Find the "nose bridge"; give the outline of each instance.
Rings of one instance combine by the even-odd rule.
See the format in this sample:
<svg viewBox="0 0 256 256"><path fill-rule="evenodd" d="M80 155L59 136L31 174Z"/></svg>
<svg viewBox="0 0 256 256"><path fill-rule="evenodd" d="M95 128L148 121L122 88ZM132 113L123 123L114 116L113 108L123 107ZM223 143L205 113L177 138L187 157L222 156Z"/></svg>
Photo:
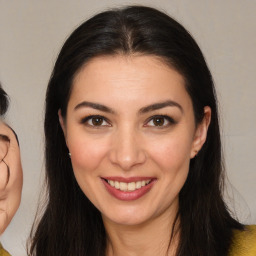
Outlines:
<svg viewBox="0 0 256 256"><path fill-rule="evenodd" d="M140 135L139 131L130 124L125 124L127 125L124 125L118 129L113 137L113 146L110 153L110 158L112 162L113 163L119 165L122 169L127 170L131 168L136 165L141 164L145 161L146 157L145 153L142 147L140 139Z"/></svg>

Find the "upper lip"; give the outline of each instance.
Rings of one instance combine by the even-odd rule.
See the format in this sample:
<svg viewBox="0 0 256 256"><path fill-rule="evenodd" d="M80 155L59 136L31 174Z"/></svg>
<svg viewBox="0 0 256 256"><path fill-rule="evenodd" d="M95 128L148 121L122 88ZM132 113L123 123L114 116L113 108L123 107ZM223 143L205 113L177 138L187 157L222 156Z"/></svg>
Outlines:
<svg viewBox="0 0 256 256"><path fill-rule="evenodd" d="M107 177L101 177L102 179L115 181L128 183L133 182L148 180L156 179L153 177L137 177L139 176L135 177L127 177L113 176L109 176Z"/></svg>

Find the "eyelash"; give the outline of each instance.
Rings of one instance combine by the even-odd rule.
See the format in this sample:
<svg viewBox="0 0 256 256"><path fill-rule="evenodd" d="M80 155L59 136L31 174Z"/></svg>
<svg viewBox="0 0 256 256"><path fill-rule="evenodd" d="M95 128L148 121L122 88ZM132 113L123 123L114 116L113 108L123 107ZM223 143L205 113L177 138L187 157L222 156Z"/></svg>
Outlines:
<svg viewBox="0 0 256 256"><path fill-rule="evenodd" d="M162 129L160 128L165 128L170 126L177 123L176 122L176 121L171 117L167 115L157 115L150 117L146 122L144 126L155 127ZM164 119L164 125L160 126L154 125L148 125L151 121L152 123L154 119ZM167 120L167 122L169 123L165 124Z"/></svg>
<svg viewBox="0 0 256 256"><path fill-rule="evenodd" d="M165 128L177 123L174 119L167 115L156 115L147 119L147 120L143 126L146 127L156 127L160 129L163 128ZM98 129L102 127L111 127L111 124L109 120L103 116L99 115L89 115L81 120L80 123L88 126L91 127ZM158 125L148 125L151 121L152 123L154 119L164 119L164 125L156 126ZM99 126L91 124L89 124L89 121L93 122L91 121L95 118L96 120L96 118L101 119L103 123L106 122L107 124L102 125L101 123ZM167 124L165 123L168 122Z"/></svg>
<svg viewBox="0 0 256 256"><path fill-rule="evenodd" d="M110 127L111 125L109 120L102 116L98 115L90 115L82 119L80 123L83 124L84 124L90 127L97 128L106 127ZM93 118L97 119L95 118L101 119L104 121L102 122L107 122L108 125L102 125L96 126L98 125L88 124L90 123L88 122L93 120Z"/></svg>

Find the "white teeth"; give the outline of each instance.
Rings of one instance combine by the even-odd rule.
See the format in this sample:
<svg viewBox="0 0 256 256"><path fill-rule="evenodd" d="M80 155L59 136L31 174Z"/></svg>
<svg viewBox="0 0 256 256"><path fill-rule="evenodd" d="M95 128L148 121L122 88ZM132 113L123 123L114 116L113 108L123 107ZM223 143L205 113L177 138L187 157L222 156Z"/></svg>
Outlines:
<svg viewBox="0 0 256 256"><path fill-rule="evenodd" d="M141 188L142 184L141 185L141 181L137 181L139 182L136 182L136 189L137 189Z"/></svg>
<svg viewBox="0 0 256 256"><path fill-rule="evenodd" d="M136 187L135 184L135 182L130 182L132 183L128 183L128 191L134 191Z"/></svg>
<svg viewBox="0 0 256 256"><path fill-rule="evenodd" d="M128 184L123 182L120 182L120 186L119 189L123 191L127 191Z"/></svg>
<svg viewBox="0 0 256 256"><path fill-rule="evenodd" d="M114 187L117 189L121 188L120 187L120 183L117 181L115 181Z"/></svg>
<svg viewBox="0 0 256 256"><path fill-rule="evenodd" d="M107 180L107 181L110 185L111 186L122 191L134 191L141 188L141 187L145 186L150 183L151 180L145 180L141 181L133 182L128 183L115 181L111 180Z"/></svg>

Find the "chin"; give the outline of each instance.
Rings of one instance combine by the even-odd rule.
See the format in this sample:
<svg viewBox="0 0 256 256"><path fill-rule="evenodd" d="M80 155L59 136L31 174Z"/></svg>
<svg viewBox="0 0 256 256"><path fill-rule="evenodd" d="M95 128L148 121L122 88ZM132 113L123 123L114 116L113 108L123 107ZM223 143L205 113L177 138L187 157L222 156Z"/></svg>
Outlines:
<svg viewBox="0 0 256 256"><path fill-rule="evenodd" d="M145 209L137 209L134 207L122 207L127 209L121 209L118 207L119 209L110 208L112 212L106 212L106 214L102 213L103 222L105 221L114 223L118 225L134 226L143 224L144 223L151 219L150 214L145 215L146 212L149 212Z"/></svg>

